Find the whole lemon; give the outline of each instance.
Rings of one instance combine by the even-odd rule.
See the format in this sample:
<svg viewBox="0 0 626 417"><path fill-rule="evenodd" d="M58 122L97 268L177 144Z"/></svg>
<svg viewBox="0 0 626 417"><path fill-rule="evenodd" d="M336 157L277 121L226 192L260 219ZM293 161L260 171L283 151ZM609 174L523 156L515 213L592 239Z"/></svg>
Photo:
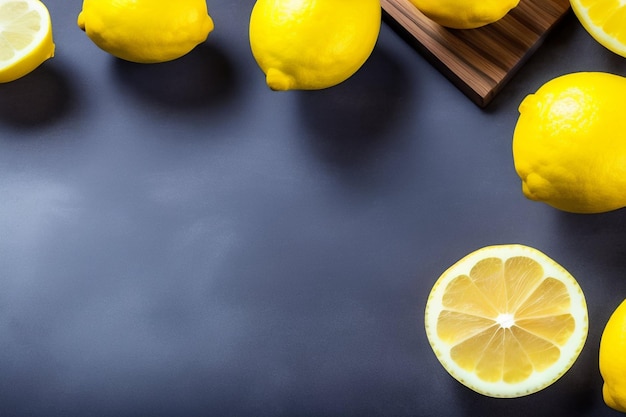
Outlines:
<svg viewBox="0 0 626 417"><path fill-rule="evenodd" d="M606 404L612 408L622 412L626 412L626 304L626 300L624 300L613 313L609 319L606 325L601 338L599 353L599 362L600 372L604 381L603 388L603 397Z"/></svg>
<svg viewBox="0 0 626 417"><path fill-rule="evenodd" d="M260 67L266 75L266 82L272 90L286 90L295 89L312 90L330 87L342 82L354 74L365 62L372 52L377 41L381 23L381 6L378 0L257 0L252 10L249 27L250 43L253 55Z"/></svg>
<svg viewBox="0 0 626 417"><path fill-rule="evenodd" d="M530 199L544 202L560 210L577 213L599 213L613 210L626 206L626 118L623 111L624 99L626 92L626 78L602 72L580 72L561 76L549 81L539 88L535 94L528 95L519 106L520 115L514 131L512 148L515 168L522 181L523 194Z"/></svg>
<svg viewBox="0 0 626 417"><path fill-rule="evenodd" d="M208 14L205 0L84 0L82 9L76 23L98 47L119 58L138 63L155 63L169 61L183 56L205 40L214 27L213 21Z"/></svg>
<svg viewBox="0 0 626 417"><path fill-rule="evenodd" d="M408 0L426 16L437 23L443 26L458 29L470 29L479 27L496 22L502 18L512 9L518 5L519 0Z"/></svg>

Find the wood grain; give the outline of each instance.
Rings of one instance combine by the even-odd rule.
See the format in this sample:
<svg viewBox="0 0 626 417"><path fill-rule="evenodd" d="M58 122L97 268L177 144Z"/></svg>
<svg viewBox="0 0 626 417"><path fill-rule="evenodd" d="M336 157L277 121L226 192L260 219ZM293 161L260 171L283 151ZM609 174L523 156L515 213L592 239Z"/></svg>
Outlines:
<svg viewBox="0 0 626 417"><path fill-rule="evenodd" d="M556 23L566 14L570 6L569 0L523 0L503 18L492 24L476 29L447 29L435 23L426 17L408 0L380 0L387 21L421 52L447 77L472 100L481 107L485 107L510 78L536 49Z"/></svg>

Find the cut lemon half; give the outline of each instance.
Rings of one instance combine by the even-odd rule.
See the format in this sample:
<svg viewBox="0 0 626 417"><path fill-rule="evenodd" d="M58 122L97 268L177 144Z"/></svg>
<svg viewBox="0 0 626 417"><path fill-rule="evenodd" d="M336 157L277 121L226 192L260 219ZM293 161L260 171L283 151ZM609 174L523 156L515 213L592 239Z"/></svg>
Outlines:
<svg viewBox="0 0 626 417"><path fill-rule="evenodd" d="M52 27L49 13L45 5L38 0L0 0L0 83L13 81L31 72L43 62L54 55L54 45L52 37Z"/></svg>
<svg viewBox="0 0 626 417"><path fill-rule="evenodd" d="M621 56L626 57L626 3L622 0L569 0L575 14L583 26L587 31L595 40L608 49Z"/></svg>
<svg viewBox="0 0 626 417"><path fill-rule="evenodd" d="M485 247L467 255L444 272L432 288L425 310L425 327L428 339L438 360L455 379L473 390L486 396L508 398L524 396L538 391L552 384L572 366L584 346L588 330L588 318L585 298L577 282L566 270L540 251L524 245L500 245Z"/></svg>

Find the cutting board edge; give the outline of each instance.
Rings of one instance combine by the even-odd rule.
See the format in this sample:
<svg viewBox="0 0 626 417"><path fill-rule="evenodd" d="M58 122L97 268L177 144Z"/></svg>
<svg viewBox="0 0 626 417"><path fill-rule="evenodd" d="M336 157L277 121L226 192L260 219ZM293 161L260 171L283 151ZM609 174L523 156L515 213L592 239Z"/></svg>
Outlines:
<svg viewBox="0 0 626 417"><path fill-rule="evenodd" d="M399 35L411 46L421 54L453 84L473 102L481 108L487 107L495 97L544 42L549 33L572 11L570 7L554 21L525 53L522 58L518 61L500 81L495 84L488 93L483 96L471 87L467 83L415 37L386 9L383 2L382 8L383 16L383 20Z"/></svg>

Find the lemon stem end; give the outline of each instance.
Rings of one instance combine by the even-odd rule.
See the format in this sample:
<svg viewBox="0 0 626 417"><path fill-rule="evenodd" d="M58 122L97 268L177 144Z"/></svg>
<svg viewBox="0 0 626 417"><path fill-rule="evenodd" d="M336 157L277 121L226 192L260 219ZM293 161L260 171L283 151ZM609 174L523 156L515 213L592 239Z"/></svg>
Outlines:
<svg viewBox="0 0 626 417"><path fill-rule="evenodd" d="M292 77L275 68L270 68L266 74L266 83L272 90L277 91L285 91L294 87L295 81Z"/></svg>

